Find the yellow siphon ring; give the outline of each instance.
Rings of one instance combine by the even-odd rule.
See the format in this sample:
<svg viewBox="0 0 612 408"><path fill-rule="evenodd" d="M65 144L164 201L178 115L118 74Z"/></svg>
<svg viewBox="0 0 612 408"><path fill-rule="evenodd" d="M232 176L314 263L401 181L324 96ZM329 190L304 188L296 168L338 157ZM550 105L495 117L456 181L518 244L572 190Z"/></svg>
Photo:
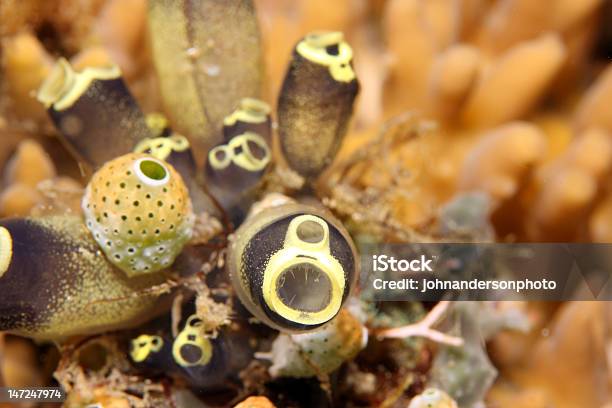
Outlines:
<svg viewBox="0 0 612 408"><path fill-rule="evenodd" d="M316 32L308 35L297 45L296 50L301 56L317 64L327 66L331 75L336 81L343 82L349 82L356 78L355 73L351 66L351 62L353 55L353 51L349 44L343 40L343 34L340 32ZM334 45L338 46L338 55L330 55L326 48Z"/></svg>
<svg viewBox="0 0 612 408"><path fill-rule="evenodd" d="M201 330L202 322L196 315L192 315L188 319L183 330L179 334L174 341L172 351L173 359L180 365L184 367L202 366L208 364L212 357L212 345L210 341L207 337L203 336ZM181 353L181 348L186 345L190 345L199 348L201 355L200 359L194 362L190 362L184 359Z"/></svg>
<svg viewBox="0 0 612 408"><path fill-rule="evenodd" d="M12 237L9 231L4 227L0 227L0 277L2 277L9 267L11 263L13 251L13 246Z"/></svg>
<svg viewBox="0 0 612 408"><path fill-rule="evenodd" d="M257 134L252 132L246 132L231 139L227 144L218 146L210 150L208 157L211 167L217 170L221 170L229 166L231 162L244 169L251 172L255 172L263 170L267 165L271 158L271 152L264 138ZM265 156L261 158L256 158L253 154L249 145L249 142L253 143L263 150ZM238 147L243 152L238 155L234 153ZM217 153L222 153L222 157L220 160Z"/></svg>
<svg viewBox="0 0 612 408"><path fill-rule="evenodd" d="M118 78L122 75L118 66L114 65L103 67L89 67L80 72L76 72L65 58L60 58L58 62L53 68L49 76L42 84L37 95L37 99L47 108L53 107L56 111L61 111L72 106L87 89L94 80L106 80Z"/></svg>
<svg viewBox="0 0 612 408"><path fill-rule="evenodd" d="M340 311L345 285L345 275L341 264L331 255L329 247L329 228L326 222L320 218L312 215L301 215L293 219L289 225L283 248L271 257L264 273L264 278L262 286L262 292L264 300L270 309L289 321L307 325L315 325L324 323L332 319ZM331 286L329 301L325 307L317 311L309 311L297 309L287 305L279 295L279 283L281 275L300 264L309 264L327 277ZM306 223L314 223L320 226L322 233L321 239L317 242L308 242L299 237L298 227Z"/></svg>
<svg viewBox="0 0 612 408"><path fill-rule="evenodd" d="M159 336L142 334L132 341L132 348L133 348L130 352L130 356L134 362L141 362L145 360L152 352L158 352L162 349L163 345L163 339Z"/></svg>
<svg viewBox="0 0 612 408"><path fill-rule="evenodd" d="M270 106L266 103L260 100L253 98L244 98L241 99L239 108L224 118L223 122L225 126L232 126L238 121L249 123L262 123L266 121L270 112Z"/></svg>

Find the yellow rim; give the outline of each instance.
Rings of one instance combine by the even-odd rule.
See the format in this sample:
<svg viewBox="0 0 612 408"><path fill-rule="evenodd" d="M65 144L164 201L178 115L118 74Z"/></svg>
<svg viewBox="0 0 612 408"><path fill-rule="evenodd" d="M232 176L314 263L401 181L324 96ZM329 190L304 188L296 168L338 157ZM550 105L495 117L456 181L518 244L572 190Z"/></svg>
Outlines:
<svg viewBox="0 0 612 408"><path fill-rule="evenodd" d="M221 170L229 166L230 162L250 172L255 172L263 170L269 162L271 157L271 153L267 143L263 137L253 132L245 132L244 134L234 137L226 144L215 147L209 153L208 157L211 167L217 170ZM256 158L253 154L248 143L253 143L263 150L265 156L260 159ZM235 150L240 148L241 154L235 154ZM223 158L218 158L220 152Z"/></svg>
<svg viewBox="0 0 612 408"><path fill-rule="evenodd" d="M65 58L61 58L55 66L48 77L43 83L39 89L37 96L38 100L49 109L52 105L55 110L60 111L69 108L88 88L93 80L105 80L118 78L122 75L118 66L114 65L107 67L94 67L86 68L81 72L76 72Z"/></svg>
<svg viewBox="0 0 612 408"><path fill-rule="evenodd" d="M238 121L249 123L262 123L266 121L270 112L270 106L266 103L260 100L253 98L243 98L240 102L239 108L224 118L224 125L228 126L232 126Z"/></svg>
<svg viewBox="0 0 612 408"><path fill-rule="evenodd" d="M351 82L356 76L351 66L351 62L353 55L353 51L349 44L345 42L341 32L315 32L306 36L297 46L296 51L303 57L317 64L328 67L330 73L335 80L341 82ZM336 45L338 49L337 55L328 54L327 47Z"/></svg>
<svg viewBox="0 0 612 408"><path fill-rule="evenodd" d="M207 365L212 357L212 345L209 339L202 334L202 322L196 315L192 315L188 319L184 329L179 334L174 341L172 351L174 360L180 365L184 367L189 367ZM185 360L181 354L181 348L186 345L190 345L199 348L201 353L201 356L199 360L194 362L189 362ZM192 340L189 338L191 337L195 338Z"/></svg>
<svg viewBox="0 0 612 408"><path fill-rule="evenodd" d="M329 228L326 222L320 218L312 215L303 215L294 218L289 225L283 248L271 257L264 273L264 279L262 287L262 292L264 300L270 309L284 318L290 321L302 324L311 325L325 323L334 317L340 309L345 286L345 275L341 264L331 255L329 247ZM279 297L279 279L283 273L293 266L305 263L309 264L328 277L331 287L329 303L322 309L315 312L301 310L290 307ZM321 239L316 242L307 242L299 236L299 226L309 222L314 223L320 226L322 230Z"/></svg>
<svg viewBox="0 0 612 408"><path fill-rule="evenodd" d="M133 361L137 362L141 362L145 360L152 352L159 352L163 346L163 339L159 336L154 336L143 334L138 337L132 341L132 350L130 351L130 355Z"/></svg>
<svg viewBox="0 0 612 408"><path fill-rule="evenodd" d="M145 119L147 127L151 130L156 137L161 135L164 131L166 129L169 127L169 123L167 119L164 115L160 113L155 112L147 115Z"/></svg>
<svg viewBox="0 0 612 408"><path fill-rule="evenodd" d="M169 137L145 138L138 143L134 149L134 153L144 153L148 151L150 152L149 154L160 160L166 160L169 155L174 151L179 152L189 149L190 144L187 138L181 135L175 134Z"/></svg>
<svg viewBox="0 0 612 408"><path fill-rule="evenodd" d="M2 277L9 267L12 259L13 249L12 238L10 233L5 227L0 227L0 277Z"/></svg>

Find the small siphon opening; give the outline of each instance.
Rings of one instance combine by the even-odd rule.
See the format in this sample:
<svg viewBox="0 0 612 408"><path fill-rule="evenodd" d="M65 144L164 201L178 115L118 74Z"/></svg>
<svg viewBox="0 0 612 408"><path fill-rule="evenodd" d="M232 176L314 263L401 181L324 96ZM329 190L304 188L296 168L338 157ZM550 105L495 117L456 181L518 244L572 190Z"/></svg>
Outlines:
<svg viewBox="0 0 612 408"><path fill-rule="evenodd" d="M146 176L152 179L157 180L162 180L166 177L167 171L164 166L157 162L152 160L142 160L139 166L142 173Z"/></svg>
<svg viewBox="0 0 612 408"><path fill-rule="evenodd" d="M252 141L247 142L248 146L248 150L251 152L252 156L258 160L261 160L265 158L267 154L267 151L260 145L259 144Z"/></svg>
<svg viewBox="0 0 612 408"><path fill-rule="evenodd" d="M332 288L330 280L326 274L313 264L307 262L294 265L282 272L278 278L277 283L277 295L285 305L293 309L308 312L317 312L322 310L328 306L331 300L331 296Z"/></svg>
<svg viewBox="0 0 612 408"><path fill-rule="evenodd" d="M216 150L214 154L216 159L219 161L223 161L224 160L226 156L225 152L221 150Z"/></svg>
<svg viewBox="0 0 612 408"><path fill-rule="evenodd" d="M338 56L339 54L339 44L334 44L326 47L326 52L330 55L334 56Z"/></svg>
<svg viewBox="0 0 612 408"><path fill-rule="evenodd" d="M180 351L181 356L186 362L190 364L194 364L198 362L202 357L202 350L198 347L192 344L185 344L181 346Z"/></svg>
<svg viewBox="0 0 612 408"><path fill-rule="evenodd" d="M324 230L322 226L318 223L314 221L309 220L305 221L298 225L297 230L297 235L300 240L310 243L314 244L322 241L324 237Z"/></svg>

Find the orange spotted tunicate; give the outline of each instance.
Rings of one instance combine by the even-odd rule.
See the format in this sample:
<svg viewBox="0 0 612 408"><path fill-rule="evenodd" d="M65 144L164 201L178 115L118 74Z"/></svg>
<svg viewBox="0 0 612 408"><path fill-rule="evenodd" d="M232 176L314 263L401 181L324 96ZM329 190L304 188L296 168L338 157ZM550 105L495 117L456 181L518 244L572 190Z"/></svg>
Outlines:
<svg viewBox="0 0 612 408"><path fill-rule="evenodd" d="M171 165L150 155L131 153L110 161L95 173L87 187L82 203L87 227L110 261L130 276L153 272L169 267L191 236L194 222L194 217L188 191L180 175Z"/></svg>

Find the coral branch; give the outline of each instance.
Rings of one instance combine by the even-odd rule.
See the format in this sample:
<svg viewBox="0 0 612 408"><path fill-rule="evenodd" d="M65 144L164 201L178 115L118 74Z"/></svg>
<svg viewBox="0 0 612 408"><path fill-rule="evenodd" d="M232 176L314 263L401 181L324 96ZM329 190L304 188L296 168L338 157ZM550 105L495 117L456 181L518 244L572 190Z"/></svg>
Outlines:
<svg viewBox="0 0 612 408"><path fill-rule="evenodd" d="M424 319L417 323L384 330L378 333L378 338L396 338L419 337L423 337L438 343L454 346L460 346L464 343L462 338L446 334L431 328L434 325L439 322L447 311L450 305L450 301L441 301L426 315Z"/></svg>

